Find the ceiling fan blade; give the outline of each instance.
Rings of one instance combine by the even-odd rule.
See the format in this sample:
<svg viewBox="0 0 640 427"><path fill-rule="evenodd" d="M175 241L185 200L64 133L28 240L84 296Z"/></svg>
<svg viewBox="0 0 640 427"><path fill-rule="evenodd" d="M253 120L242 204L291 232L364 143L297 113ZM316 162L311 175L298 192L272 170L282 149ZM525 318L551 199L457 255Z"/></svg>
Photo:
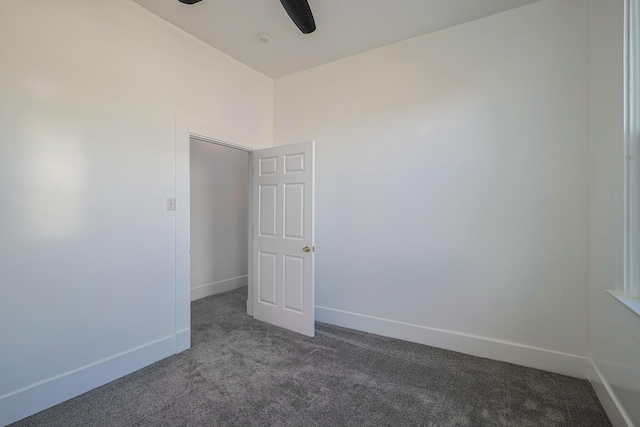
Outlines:
<svg viewBox="0 0 640 427"><path fill-rule="evenodd" d="M284 8L292 20L303 34L308 34L314 31L316 27L312 12L307 0L280 0Z"/></svg>

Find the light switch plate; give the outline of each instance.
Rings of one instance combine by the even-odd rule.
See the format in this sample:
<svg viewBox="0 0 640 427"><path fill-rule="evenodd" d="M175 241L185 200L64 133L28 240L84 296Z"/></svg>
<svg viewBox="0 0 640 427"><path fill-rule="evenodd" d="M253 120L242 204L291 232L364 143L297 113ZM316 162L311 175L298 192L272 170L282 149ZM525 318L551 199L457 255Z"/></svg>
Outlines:
<svg viewBox="0 0 640 427"><path fill-rule="evenodd" d="M174 198L167 198L167 211L175 211L176 209L176 199Z"/></svg>

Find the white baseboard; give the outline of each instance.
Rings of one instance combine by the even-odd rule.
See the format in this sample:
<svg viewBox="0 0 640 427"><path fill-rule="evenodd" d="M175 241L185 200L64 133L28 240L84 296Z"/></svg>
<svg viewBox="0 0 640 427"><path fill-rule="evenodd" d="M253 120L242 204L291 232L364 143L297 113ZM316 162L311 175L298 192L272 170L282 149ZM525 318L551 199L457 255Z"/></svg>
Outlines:
<svg viewBox="0 0 640 427"><path fill-rule="evenodd" d="M633 423L620 403L612 389L598 368L594 360L590 360L589 379L599 400L611 422L614 427L633 427Z"/></svg>
<svg viewBox="0 0 640 427"><path fill-rule="evenodd" d="M188 349L191 347L191 332L189 327L185 329L181 330L176 333L176 348L175 353L179 353Z"/></svg>
<svg viewBox="0 0 640 427"><path fill-rule="evenodd" d="M325 307L315 306L315 316L317 321L385 336L454 351L471 355L515 364L584 379L588 378L588 358L583 356L569 354L492 338L433 328L365 315Z"/></svg>
<svg viewBox="0 0 640 427"><path fill-rule="evenodd" d="M171 355L175 354L178 342L177 335L172 335L144 345L101 360L39 382L7 394L0 396L0 425L4 426L41 411L133 372ZM182 331L182 335L187 332ZM184 336L182 340L184 346Z"/></svg>
<svg viewBox="0 0 640 427"><path fill-rule="evenodd" d="M245 275L217 282L191 288L191 301L236 289L247 286L248 282L248 276Z"/></svg>

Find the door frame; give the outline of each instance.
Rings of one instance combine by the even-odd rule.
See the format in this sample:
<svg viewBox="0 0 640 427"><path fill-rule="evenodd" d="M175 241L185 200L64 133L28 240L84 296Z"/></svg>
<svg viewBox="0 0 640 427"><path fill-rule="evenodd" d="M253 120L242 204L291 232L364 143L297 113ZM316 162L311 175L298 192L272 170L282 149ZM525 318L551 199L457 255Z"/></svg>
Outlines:
<svg viewBox="0 0 640 427"><path fill-rule="evenodd" d="M176 114L175 119L175 237L175 321L176 353L189 349L191 344L190 287L190 142L192 138L241 150L249 153L249 184L253 180L252 162L254 149L267 148L271 145L255 144L255 138L245 134L198 120ZM253 222L251 213L253 200L251 184L248 195L249 201L248 236L249 240L248 269L248 285L247 314L253 316L252 300L253 294L253 285L251 275L253 242L252 237Z"/></svg>

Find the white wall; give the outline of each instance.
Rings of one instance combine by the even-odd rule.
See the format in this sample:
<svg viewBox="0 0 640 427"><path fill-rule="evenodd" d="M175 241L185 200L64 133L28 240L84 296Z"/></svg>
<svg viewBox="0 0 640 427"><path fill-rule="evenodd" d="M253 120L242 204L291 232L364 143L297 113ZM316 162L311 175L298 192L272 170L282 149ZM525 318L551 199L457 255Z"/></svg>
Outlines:
<svg viewBox="0 0 640 427"><path fill-rule="evenodd" d="M587 376L589 251L587 152L588 106L588 4L579 0L545 0L518 9L419 37L275 80L274 143L279 144L316 139L317 192L316 311L319 320L582 377Z"/></svg>
<svg viewBox="0 0 640 427"><path fill-rule="evenodd" d="M191 299L193 300L247 285L248 261L249 156L248 152L191 138L190 146L191 258Z"/></svg>
<svg viewBox="0 0 640 427"><path fill-rule="evenodd" d="M640 318L606 293L607 289L623 289L624 211L623 189L624 185L623 117L624 0L590 0L590 103L591 107L590 146L591 159L590 166L590 223L591 341L592 370L590 376L605 408L616 426L625 425L624 417L629 425L640 425Z"/></svg>
<svg viewBox="0 0 640 427"><path fill-rule="evenodd" d="M317 159L317 298L319 319L393 336L583 377L589 348L593 359L592 381L614 421L639 423L640 375L635 355L640 354L640 321L604 291L622 285L622 0L548 0L278 79L274 104L272 81L186 35L128 0L0 2L0 192L6 201L0 214L0 425L18 419L175 352L176 318L176 254L174 213L166 211L166 198L186 191L188 170L188 137L176 147L176 116L198 119L238 143L257 148L296 141L315 139Z"/></svg>
<svg viewBox="0 0 640 427"><path fill-rule="evenodd" d="M176 115L195 118L242 137L244 146L271 146L273 81L179 31L129 0L32 0L0 3L0 192L4 198L0 217L0 343L0 421L2 425L115 378L176 351L175 214L166 210L166 198L175 196Z"/></svg>

